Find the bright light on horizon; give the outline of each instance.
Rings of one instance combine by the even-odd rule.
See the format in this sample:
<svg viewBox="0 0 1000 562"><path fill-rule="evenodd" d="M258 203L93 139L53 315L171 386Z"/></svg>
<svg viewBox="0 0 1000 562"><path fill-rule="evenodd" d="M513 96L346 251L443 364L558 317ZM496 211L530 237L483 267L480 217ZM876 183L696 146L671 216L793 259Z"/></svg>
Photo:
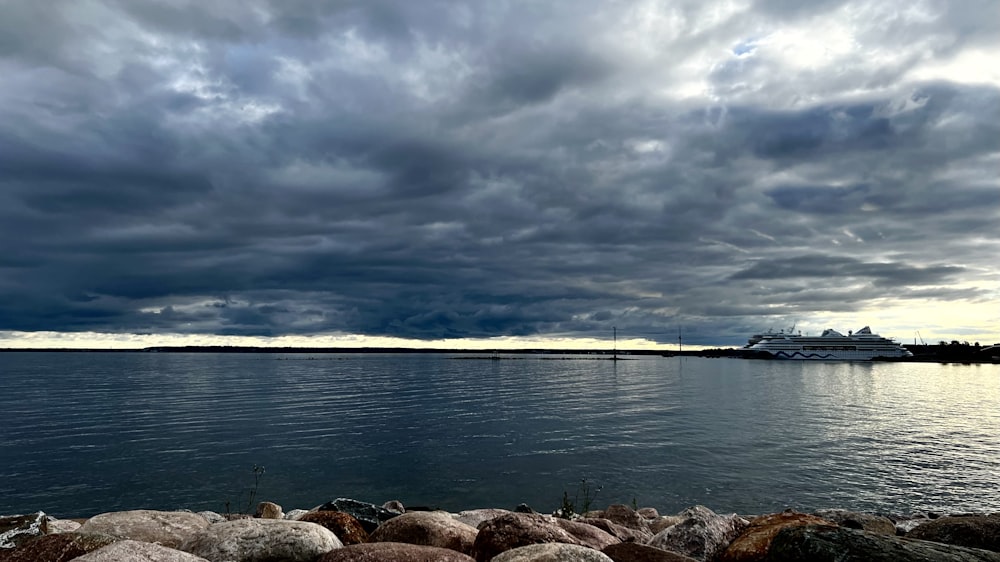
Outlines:
<svg viewBox="0 0 1000 562"><path fill-rule="evenodd" d="M258 347L375 348L443 349L460 350L570 349L575 350L611 350L615 344L614 339L585 338L561 336L474 338L439 340L418 340L392 337L366 336L354 334L333 334L302 336L226 336L206 334L121 334L86 332L63 333L59 332L27 332L5 331L0 333L0 349L23 349L27 348L50 349L141 349L151 347L210 346ZM672 351L677 349L677 343L659 343L642 338L618 338L617 350L630 350ZM697 350L719 346L684 345L684 349Z"/></svg>

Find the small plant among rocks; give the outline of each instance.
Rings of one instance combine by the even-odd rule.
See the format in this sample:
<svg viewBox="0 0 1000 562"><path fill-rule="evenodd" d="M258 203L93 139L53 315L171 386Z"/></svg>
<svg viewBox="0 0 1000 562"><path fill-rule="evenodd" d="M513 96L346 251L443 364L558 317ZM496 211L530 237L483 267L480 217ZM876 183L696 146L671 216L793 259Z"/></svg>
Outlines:
<svg viewBox="0 0 1000 562"><path fill-rule="evenodd" d="M254 464L252 470L254 481L253 485L248 491L248 496L245 508L238 514L248 516L252 514L255 507L255 501L257 498L261 478L265 472L265 466ZM234 515L231 511L231 501L225 501L225 515L227 519L232 519Z"/></svg>
<svg viewBox="0 0 1000 562"><path fill-rule="evenodd" d="M561 507L552 515L567 519L575 519L590 511L598 493L603 489L603 486L592 488L586 478L583 478L577 488L576 493L571 501L568 492L564 491ZM580 511L576 511L579 505ZM583 497L581 502L581 493Z"/></svg>

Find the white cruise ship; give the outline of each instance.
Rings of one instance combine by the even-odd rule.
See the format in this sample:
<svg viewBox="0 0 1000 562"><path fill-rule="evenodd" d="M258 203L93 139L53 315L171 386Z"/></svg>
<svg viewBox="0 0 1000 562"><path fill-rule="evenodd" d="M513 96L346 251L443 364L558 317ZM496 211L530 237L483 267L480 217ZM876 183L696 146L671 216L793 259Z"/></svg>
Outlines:
<svg viewBox="0 0 1000 562"><path fill-rule="evenodd" d="M868 361L878 358L903 358L912 357L912 353L897 342L872 333L870 327L866 326L856 332L851 332L846 336L832 329L827 329L819 336L806 336L787 333L768 333L755 335L746 349L762 356L769 356L776 359L834 361Z"/></svg>

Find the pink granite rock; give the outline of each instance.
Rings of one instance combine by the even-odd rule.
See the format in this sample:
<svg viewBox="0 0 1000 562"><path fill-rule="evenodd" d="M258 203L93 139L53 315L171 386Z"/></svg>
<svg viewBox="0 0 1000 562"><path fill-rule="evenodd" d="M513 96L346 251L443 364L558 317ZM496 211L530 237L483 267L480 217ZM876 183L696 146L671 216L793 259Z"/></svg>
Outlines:
<svg viewBox="0 0 1000 562"><path fill-rule="evenodd" d="M470 554L478 532L476 528L454 519L448 512L407 512L383 523L371 536L371 542L397 542L446 548L467 554Z"/></svg>

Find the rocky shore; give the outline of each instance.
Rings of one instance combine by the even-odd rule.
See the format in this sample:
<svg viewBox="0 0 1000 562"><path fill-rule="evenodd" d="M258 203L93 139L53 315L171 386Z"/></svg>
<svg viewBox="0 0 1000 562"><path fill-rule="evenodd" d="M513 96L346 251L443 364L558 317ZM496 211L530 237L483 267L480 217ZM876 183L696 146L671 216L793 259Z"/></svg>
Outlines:
<svg viewBox="0 0 1000 562"><path fill-rule="evenodd" d="M924 515L893 517L840 510L801 513L793 510L756 516L716 513L703 506L694 506L677 514L663 515L653 508L634 509L621 504L582 514L568 513L540 514L523 505L514 510L476 509L456 513L407 509L397 500L378 505L340 498L309 510L295 509L286 513L275 503L261 502L255 515L224 515L212 512L138 510L106 513L86 519L58 519L41 512L23 515L0 516L0 562L207 562L370 562L393 561L434 562L518 562L537 561L652 562L925 561L1000 562L1000 514Z"/></svg>

